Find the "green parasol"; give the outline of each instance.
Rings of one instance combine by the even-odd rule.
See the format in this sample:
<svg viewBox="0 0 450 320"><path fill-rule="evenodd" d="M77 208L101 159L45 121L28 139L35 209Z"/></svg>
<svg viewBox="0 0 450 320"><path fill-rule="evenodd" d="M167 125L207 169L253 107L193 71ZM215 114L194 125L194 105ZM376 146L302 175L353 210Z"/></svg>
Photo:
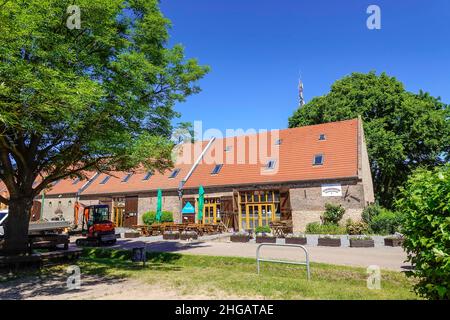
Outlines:
<svg viewBox="0 0 450 320"><path fill-rule="evenodd" d="M162 211L162 193L161 189L158 189L157 197L157 201L156 218L156 222L161 223Z"/></svg>
<svg viewBox="0 0 450 320"><path fill-rule="evenodd" d="M204 190L202 186L200 186L199 189L198 210L198 222L201 223L203 219L203 215L204 199Z"/></svg>

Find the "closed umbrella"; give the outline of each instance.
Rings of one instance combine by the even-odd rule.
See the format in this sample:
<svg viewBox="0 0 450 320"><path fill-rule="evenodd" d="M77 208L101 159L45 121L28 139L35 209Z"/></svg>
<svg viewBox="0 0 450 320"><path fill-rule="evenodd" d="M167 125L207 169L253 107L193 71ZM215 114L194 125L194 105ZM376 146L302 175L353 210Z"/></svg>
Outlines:
<svg viewBox="0 0 450 320"><path fill-rule="evenodd" d="M161 189L158 189L157 198L157 202L156 217L156 221L159 223L161 223L162 211L162 193Z"/></svg>
<svg viewBox="0 0 450 320"><path fill-rule="evenodd" d="M198 220L200 223L203 219L203 215L204 199L204 190L202 186L199 187L199 192L198 209Z"/></svg>

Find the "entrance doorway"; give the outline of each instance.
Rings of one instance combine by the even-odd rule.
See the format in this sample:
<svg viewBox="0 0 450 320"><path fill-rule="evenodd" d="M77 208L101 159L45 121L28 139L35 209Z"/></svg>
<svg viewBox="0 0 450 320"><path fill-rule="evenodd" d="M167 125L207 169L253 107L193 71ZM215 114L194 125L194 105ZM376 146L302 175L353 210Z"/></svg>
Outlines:
<svg viewBox="0 0 450 320"><path fill-rule="evenodd" d="M203 220L203 224L215 224L220 221L220 198L206 198L204 199Z"/></svg>
<svg viewBox="0 0 450 320"><path fill-rule="evenodd" d="M270 190L271 191L253 191L241 192L239 196L239 226L240 230L254 230L256 227L269 225L269 223L280 219L280 196L279 192Z"/></svg>
<svg viewBox="0 0 450 320"><path fill-rule="evenodd" d="M124 225L125 205L125 198L114 198L113 201L113 221L117 228L118 227L123 227Z"/></svg>

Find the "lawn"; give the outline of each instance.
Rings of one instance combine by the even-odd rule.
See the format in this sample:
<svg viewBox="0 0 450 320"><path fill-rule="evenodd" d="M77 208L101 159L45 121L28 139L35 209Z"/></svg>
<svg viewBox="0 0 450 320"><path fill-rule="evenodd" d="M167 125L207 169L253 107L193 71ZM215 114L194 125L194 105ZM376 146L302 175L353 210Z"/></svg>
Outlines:
<svg viewBox="0 0 450 320"><path fill-rule="evenodd" d="M83 276L88 274L104 277L108 279L130 279L175 290L182 295L201 294L206 296L210 294L215 297L226 295L272 299L418 299L411 289L412 283L402 273L382 270L381 290L369 290L366 286L366 280L368 276L364 268L359 268L316 263L311 263L311 281L307 282L305 266L285 265L270 263L262 263L261 275L256 275L256 265L254 259L233 257L220 257L165 253L149 253L146 267L130 261L130 252L105 249L86 249L77 264L80 266ZM62 266L45 269L44 273L60 272ZM3 281L10 281L4 277Z"/></svg>

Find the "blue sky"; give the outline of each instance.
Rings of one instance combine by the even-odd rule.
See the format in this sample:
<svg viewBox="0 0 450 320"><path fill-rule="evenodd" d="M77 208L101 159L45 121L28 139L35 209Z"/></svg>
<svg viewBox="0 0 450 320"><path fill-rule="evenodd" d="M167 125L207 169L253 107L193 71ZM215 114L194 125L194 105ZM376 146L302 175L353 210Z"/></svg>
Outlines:
<svg viewBox="0 0 450 320"><path fill-rule="evenodd" d="M177 105L176 109L183 114L176 122L202 120L204 129L217 128L223 131L228 128L280 129L287 127L288 118L297 107L297 87L300 69L304 84L306 102L315 96L326 94L334 81L353 72L384 71L402 81L408 90L414 92L423 89L435 96L440 96L444 102L450 103L450 0L371 0L208 0L162 0L161 9L166 16L172 20L171 43L182 43L186 48L186 57L197 57L201 64L211 65L212 71L199 83L203 90L200 94L188 98L187 102ZM366 26L367 15L366 10L370 4L380 5L382 30L369 30Z"/></svg>

